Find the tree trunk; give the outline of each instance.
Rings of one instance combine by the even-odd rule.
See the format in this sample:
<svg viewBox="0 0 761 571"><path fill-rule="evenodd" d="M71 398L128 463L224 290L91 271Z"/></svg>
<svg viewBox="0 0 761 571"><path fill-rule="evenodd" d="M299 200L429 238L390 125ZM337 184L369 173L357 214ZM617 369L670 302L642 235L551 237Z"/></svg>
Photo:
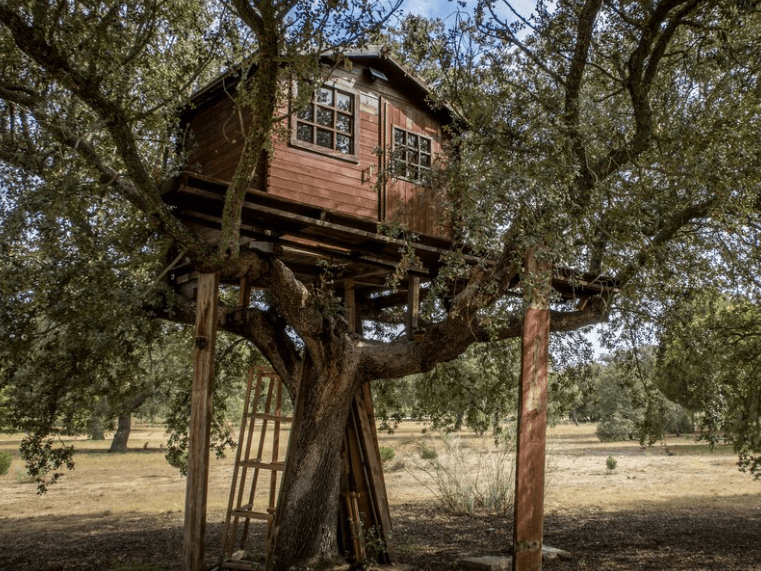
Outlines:
<svg viewBox="0 0 761 571"><path fill-rule="evenodd" d="M277 515L275 544L271 558L272 568L276 571L305 568L318 562L334 560L338 556L336 538L340 484L340 455L347 420L356 385L353 372L343 367L326 365L302 375L292 431L295 438L290 444L288 465Z"/></svg>
<svg viewBox="0 0 761 571"><path fill-rule="evenodd" d="M98 441L105 440L105 426L102 418L94 415L91 419L89 425L89 435L92 440L96 440Z"/></svg>
<svg viewBox="0 0 761 571"><path fill-rule="evenodd" d="M130 411L119 416L117 429L115 433L110 447L108 452L127 452L127 445L131 430L131 418L132 412Z"/></svg>
<svg viewBox="0 0 761 571"><path fill-rule="evenodd" d="M133 400L128 411L124 412L119 416L117 430L114 436L108 452L127 452L127 446L131 430L131 417L132 413L137 411L140 407L151 394L144 393L136 396Z"/></svg>
<svg viewBox="0 0 761 571"><path fill-rule="evenodd" d="M94 411L89 423L88 430L91 440L105 440L105 432L106 424L104 418L108 417L109 410L107 397L103 397L97 401Z"/></svg>

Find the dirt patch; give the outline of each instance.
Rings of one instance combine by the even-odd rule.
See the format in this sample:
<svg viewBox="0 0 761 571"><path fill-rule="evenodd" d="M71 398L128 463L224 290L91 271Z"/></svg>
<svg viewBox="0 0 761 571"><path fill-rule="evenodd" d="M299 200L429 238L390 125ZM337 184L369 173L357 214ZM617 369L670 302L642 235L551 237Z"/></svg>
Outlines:
<svg viewBox="0 0 761 571"><path fill-rule="evenodd" d="M761 570L761 509L757 506L725 508L703 505L688 509L600 512L583 511L571 514L549 514L545 523L545 543L570 551L574 559L545 562L546 570L731 570ZM99 571L123 568L140 563L150 563L159 569L181 570L182 513L160 515L130 514L121 515L101 514L60 517L4 518L0 521L0 569L8 571ZM460 569L458 561L466 556L508 555L512 531L510 519L491 517L457 517L446 514L428 504L396 505L392 511L398 563L411 565L421 570L444 571ZM215 521L208 525L207 568L215 566L220 542L222 525L215 516L220 514L210 514Z"/></svg>
<svg viewBox="0 0 761 571"><path fill-rule="evenodd" d="M562 426L550 431L545 530L545 543L571 552L574 559L547 561L545 570L761 570L761 483L737 471L735 457L726 449L712 454L685 438L671 439L663 446L643 450L635 443L606 445L595 440L593 427ZM108 444L78 443L90 450L79 456L77 468L42 497L35 495L35 485L24 481L16 460L9 474L0 478L0 569L4 571L83 571L134 570L141 562L159 570L180 570L185 480L163 460L160 432L137 431L134 442L142 448L129 454L109 455L102 451ZM458 561L466 556L507 555L512 541L512 518L491 516L451 516L436 506L434 494L422 483L413 461L421 428L412 425L383 440L384 445L395 447L397 469L386 472L398 562L431 571L459 569ZM233 460L212 460L207 533L207 568L212 569L217 563ZM615 472L608 473L604 461L611 454L619 460ZM0 449L14 451L18 441L0 440ZM461 435L467 446L480 446L478 437ZM257 527L255 544L262 545L263 530Z"/></svg>

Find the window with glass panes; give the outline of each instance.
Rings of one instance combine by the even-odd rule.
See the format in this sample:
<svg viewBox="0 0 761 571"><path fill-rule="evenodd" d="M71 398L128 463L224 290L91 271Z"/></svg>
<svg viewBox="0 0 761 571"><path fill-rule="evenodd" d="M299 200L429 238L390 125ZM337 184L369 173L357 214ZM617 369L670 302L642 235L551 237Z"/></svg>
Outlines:
<svg viewBox="0 0 761 571"><path fill-rule="evenodd" d="M430 171L432 163L432 139L394 127L393 167L393 172L396 176L414 181L418 181L424 178L426 173Z"/></svg>
<svg viewBox="0 0 761 571"><path fill-rule="evenodd" d="M333 151L345 155L355 155L356 131L355 102L354 95L329 86L323 86L316 91L312 101L309 105L296 114L295 140L317 148Z"/></svg>

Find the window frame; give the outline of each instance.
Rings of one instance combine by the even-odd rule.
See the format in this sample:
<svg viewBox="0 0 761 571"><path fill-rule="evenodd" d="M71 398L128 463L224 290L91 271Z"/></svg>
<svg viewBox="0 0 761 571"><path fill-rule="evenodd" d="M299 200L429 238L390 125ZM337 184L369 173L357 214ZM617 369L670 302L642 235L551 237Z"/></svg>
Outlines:
<svg viewBox="0 0 761 571"><path fill-rule="evenodd" d="M423 173L432 174L434 154L433 137L396 126L392 125L391 138L392 142L390 171L394 177L416 184L422 185L431 179ZM428 141L428 152L422 151L421 140ZM423 165L420 159L424 156L428 156L428 166ZM413 146L409 144L410 137L416 137L417 143ZM416 162L411 161L410 153L417 154L418 158ZM399 143L397 139L397 133L401 133L403 137L403 143ZM399 167L403 163L404 168L402 173ZM410 177L411 168L413 172Z"/></svg>
<svg viewBox="0 0 761 571"><path fill-rule="evenodd" d="M341 85L332 82L328 82L316 88L307 107L300 109L291 109L289 146L302 149L350 162L359 163L360 146L360 96L358 92ZM310 126L313 130L312 143L298 138L298 129L299 123ZM332 116L332 127L319 123L317 119L318 109L331 110ZM316 139L319 129L332 135L332 147L328 147L317 144ZM346 153L336 148L338 136L346 136L351 140L352 152ZM336 92L350 97L351 105L351 110L347 112L340 109L337 104ZM332 104L328 105L317 101L317 93L324 88L332 91ZM337 128L337 116L348 117L351 122L352 128L350 133ZM312 109L311 120L300 116L305 109Z"/></svg>

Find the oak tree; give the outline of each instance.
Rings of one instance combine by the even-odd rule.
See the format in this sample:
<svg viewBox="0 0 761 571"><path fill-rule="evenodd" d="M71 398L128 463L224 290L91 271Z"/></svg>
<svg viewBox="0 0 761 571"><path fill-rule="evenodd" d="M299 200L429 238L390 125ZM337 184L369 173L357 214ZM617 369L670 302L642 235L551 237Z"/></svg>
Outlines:
<svg viewBox="0 0 761 571"><path fill-rule="evenodd" d="M459 214L459 234L483 260L469 266L456 253L430 285L426 327L414 338L367 338L351 333L345 318L323 302L325 291L300 282L277 256L240 248L241 207L258 156L278 129L284 75L312 85L321 72L315 52L360 44L389 14L370 1L233 0L234 15L225 4L188 0L162 2L47 0L0 0L0 154L6 179L33 196L40 181L78 181L68 188L81 207L76 226L98 213L87 210L93 196L103 196L117 204L146 236L133 250L171 241L184 251L199 272L216 273L225 280L249 279L268 291L262 303L242 308L223 302L218 313L218 327L251 340L281 375L291 395L302 394L299 437L290 451L294 469L274 556L275 567L285 569L334 554L341 440L352 397L367 382L426 371L461 354L473 343L519 336L524 312L516 284L529 293L547 276L520 275L528 251L548 267L568 267L615 278L619 286L615 295L578 304L555 303L550 326L557 333L608 320L614 310L657 311L661 293L673 293L687 281L717 279L713 262L731 243L746 267L753 267L752 241L738 238L755 232L758 211L759 21L756 2L704 0L560 0L551 8L540 2L535 17L521 18L504 2L481 0L473 22L463 21L452 31L417 21L401 45L411 58L434 55L423 68L442 105L445 100L459 121L457 160L450 161L445 194ZM226 61L243 62L242 75L248 78L237 103L253 117L239 168L226 193L220 244L212 245L183 225L161 198L162 191L184 166L175 131L177 111L205 71L222 68ZM164 289L150 300L154 315L189 323L193 319L194 305ZM738 275L727 272L722 277L730 286ZM465 286L452 291L455 279Z"/></svg>

